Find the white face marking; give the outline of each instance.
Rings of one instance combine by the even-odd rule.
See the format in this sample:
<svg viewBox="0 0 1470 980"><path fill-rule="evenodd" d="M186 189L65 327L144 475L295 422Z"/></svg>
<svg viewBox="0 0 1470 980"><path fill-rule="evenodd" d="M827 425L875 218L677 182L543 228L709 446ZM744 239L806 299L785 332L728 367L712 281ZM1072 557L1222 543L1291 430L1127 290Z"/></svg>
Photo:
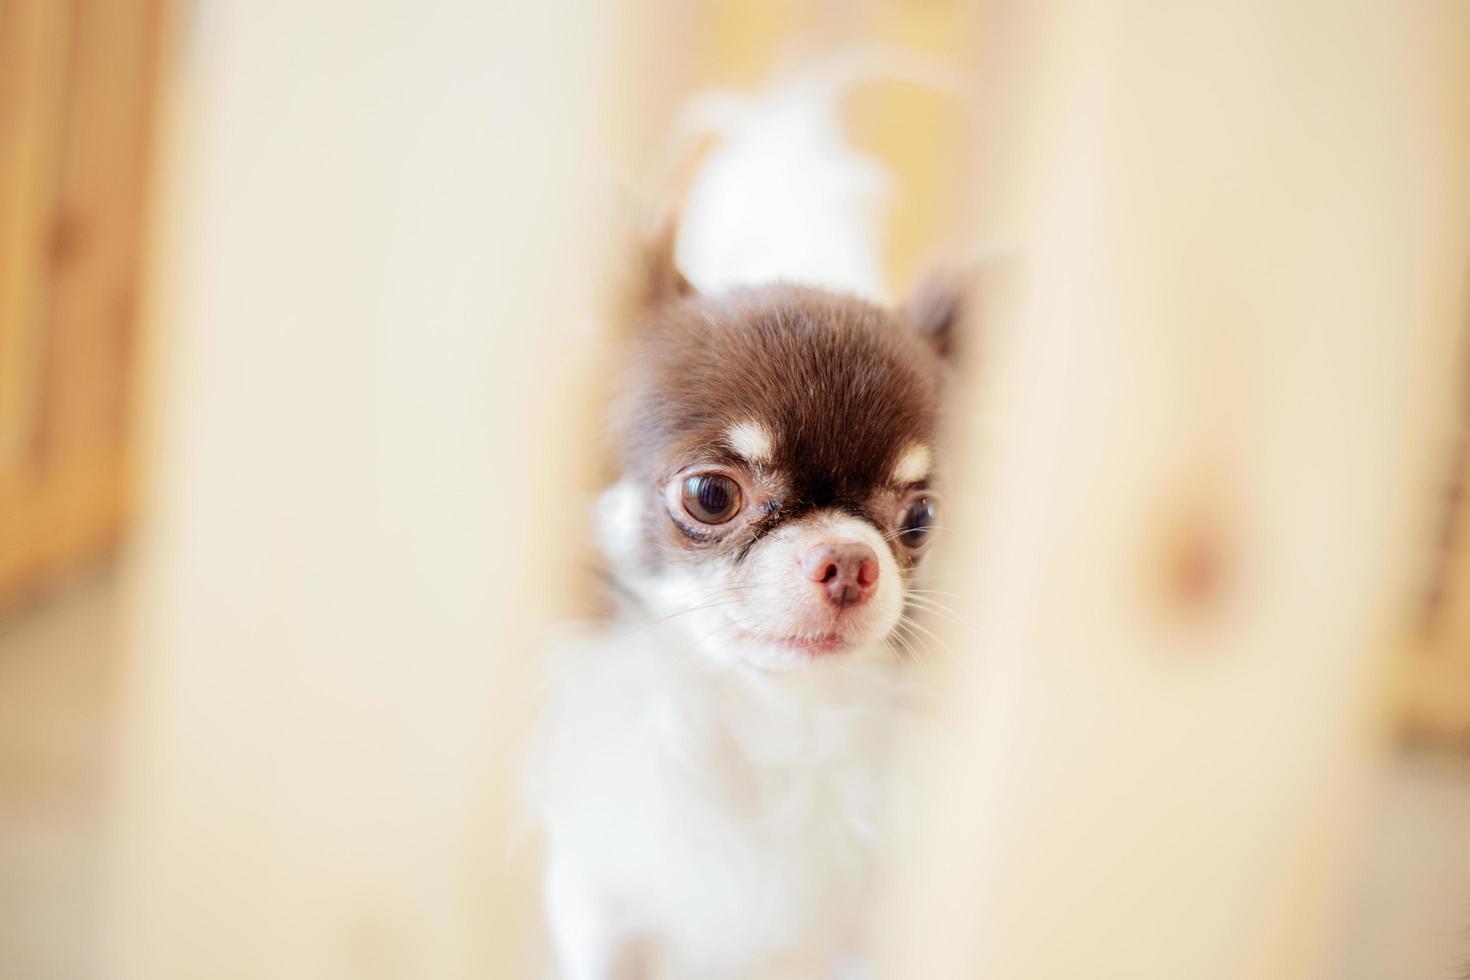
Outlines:
<svg viewBox="0 0 1470 980"><path fill-rule="evenodd" d="M901 570L878 529L847 515L827 512L781 527L758 542L743 562L713 561L667 569L642 583L642 595L657 614L689 633L696 649L719 664L739 663L771 670L793 669L812 664L814 657L789 645L790 638L840 632L850 646L832 658L833 663L850 663L853 659L892 656L883 643L899 621L905 599ZM861 542L873 549L879 568L876 590L868 601L841 614L840 619L801 573L801 557L818 542Z"/></svg>
<svg viewBox="0 0 1470 980"><path fill-rule="evenodd" d="M892 475L894 483L907 484L920 482L929 476L932 463L932 455L928 446L921 443L914 443L907 447L894 467Z"/></svg>
<svg viewBox="0 0 1470 980"><path fill-rule="evenodd" d="M605 490L597 501L595 526L599 544L605 557L615 564L625 567L632 566L642 539L642 499L638 488L634 483L625 480Z"/></svg>
<svg viewBox="0 0 1470 980"><path fill-rule="evenodd" d="M757 421L747 420L732 425L726 432L726 438L733 449L748 461L754 464L768 464L774 455L774 440L768 428Z"/></svg>

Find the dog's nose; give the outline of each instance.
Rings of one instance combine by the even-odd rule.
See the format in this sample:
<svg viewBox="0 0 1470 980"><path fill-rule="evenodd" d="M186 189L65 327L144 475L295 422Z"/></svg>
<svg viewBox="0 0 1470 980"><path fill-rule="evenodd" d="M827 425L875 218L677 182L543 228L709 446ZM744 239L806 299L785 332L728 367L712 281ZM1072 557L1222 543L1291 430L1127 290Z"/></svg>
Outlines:
<svg viewBox="0 0 1470 980"><path fill-rule="evenodd" d="M879 575L879 566L876 554L868 545L857 542L827 543L816 544L806 552L801 561L802 570L810 580L825 590L828 601L839 608L859 604L867 600L873 592Z"/></svg>

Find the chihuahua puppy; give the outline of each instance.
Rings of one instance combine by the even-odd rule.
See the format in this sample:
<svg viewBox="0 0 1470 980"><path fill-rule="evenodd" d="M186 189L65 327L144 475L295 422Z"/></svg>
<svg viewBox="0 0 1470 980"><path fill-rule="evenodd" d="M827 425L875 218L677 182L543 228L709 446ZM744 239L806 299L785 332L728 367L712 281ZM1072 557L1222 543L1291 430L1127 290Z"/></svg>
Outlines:
<svg viewBox="0 0 1470 980"><path fill-rule="evenodd" d="M764 975L847 976L862 968L865 907L887 818L888 752L904 723L907 647L901 628L916 569L935 534L939 408L956 302L935 295L903 315L850 296L785 283L698 296L676 270L668 247L655 251L648 297L624 372L616 420L620 478L598 501L599 537L621 607L613 622L554 650L531 787L548 840L545 906L560 974L569 980L621 977L735 978Z"/></svg>

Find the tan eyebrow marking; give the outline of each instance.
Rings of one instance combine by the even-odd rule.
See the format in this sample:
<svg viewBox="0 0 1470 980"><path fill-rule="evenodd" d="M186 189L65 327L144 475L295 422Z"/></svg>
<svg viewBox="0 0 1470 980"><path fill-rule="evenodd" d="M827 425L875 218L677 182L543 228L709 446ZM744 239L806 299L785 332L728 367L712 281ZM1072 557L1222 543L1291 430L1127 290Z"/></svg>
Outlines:
<svg viewBox="0 0 1470 980"><path fill-rule="evenodd" d="M774 453L774 440L768 428L761 423L753 420L745 420L730 426L724 435L732 448L749 462L761 464L770 462Z"/></svg>
<svg viewBox="0 0 1470 980"><path fill-rule="evenodd" d="M908 484L921 482L929 476L932 465L932 454L930 448L922 443L911 443L900 456L892 471L893 482L900 484Z"/></svg>

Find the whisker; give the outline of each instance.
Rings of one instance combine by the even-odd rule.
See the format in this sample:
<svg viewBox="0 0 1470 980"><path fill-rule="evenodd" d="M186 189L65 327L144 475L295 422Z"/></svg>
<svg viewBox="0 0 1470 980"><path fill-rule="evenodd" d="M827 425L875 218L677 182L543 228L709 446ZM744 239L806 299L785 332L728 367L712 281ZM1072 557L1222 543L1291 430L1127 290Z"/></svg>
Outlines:
<svg viewBox="0 0 1470 980"><path fill-rule="evenodd" d="M906 602L914 608L926 612L930 612L945 615L952 621L971 630L975 629L973 623L952 609L942 604L921 596L911 596L906 596Z"/></svg>
<svg viewBox="0 0 1470 980"><path fill-rule="evenodd" d="M948 531L947 527L940 525L922 525L917 527L907 528L899 528L884 534L883 539L885 542L893 540L909 532L918 530L931 531Z"/></svg>
<svg viewBox="0 0 1470 980"><path fill-rule="evenodd" d="M908 624L901 624L906 632L906 641L915 651L915 659L928 680L932 684L937 684L939 677L939 669L935 664L932 647L925 644L912 631Z"/></svg>
<svg viewBox="0 0 1470 980"><path fill-rule="evenodd" d="M945 653L952 657L957 656L951 647L935 633L912 618L905 615L901 617L900 621L913 628L918 630L940 647Z"/></svg>
<svg viewBox="0 0 1470 980"><path fill-rule="evenodd" d="M916 664L931 682L935 680L934 676L924 658L912 641L896 628L890 635L891 639L899 644L904 650L909 660ZM902 627L902 623L896 625Z"/></svg>

